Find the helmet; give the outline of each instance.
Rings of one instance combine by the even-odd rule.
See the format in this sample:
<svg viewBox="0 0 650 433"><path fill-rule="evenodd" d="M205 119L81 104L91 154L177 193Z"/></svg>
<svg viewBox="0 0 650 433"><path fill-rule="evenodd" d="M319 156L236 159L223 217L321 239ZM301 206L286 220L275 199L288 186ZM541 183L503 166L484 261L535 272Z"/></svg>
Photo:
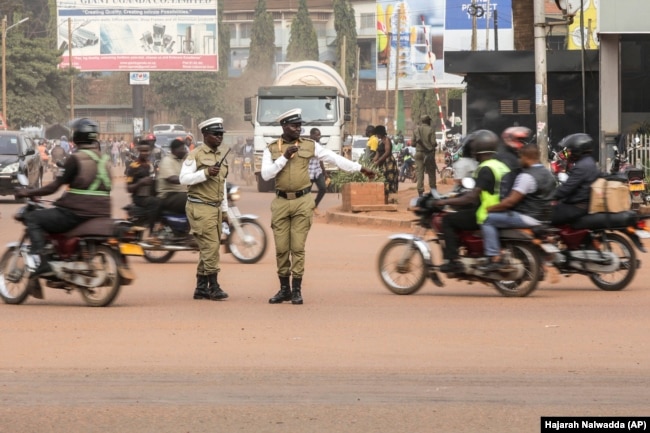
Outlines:
<svg viewBox="0 0 650 433"><path fill-rule="evenodd" d="M527 144L529 139L531 135L531 131L529 128L521 126L516 126L514 127L510 127L504 130L501 137L506 145L516 150L520 149Z"/></svg>
<svg viewBox="0 0 650 433"><path fill-rule="evenodd" d="M90 119L86 118L81 118L74 121L72 125L73 132L72 139L74 143L78 145L85 144L91 144L97 141L99 137L99 128L98 124L94 121Z"/></svg>
<svg viewBox="0 0 650 433"><path fill-rule="evenodd" d="M573 160L577 160L581 156L585 154L591 153L593 150L593 139L587 134L581 133L578 133L567 136L559 143L560 148L565 148L569 153L569 158Z"/></svg>
<svg viewBox="0 0 650 433"><path fill-rule="evenodd" d="M497 149L499 140L498 136L494 132L484 129L475 131L468 136L465 141L466 145L470 145L475 154L491 153L495 153Z"/></svg>
<svg viewBox="0 0 650 433"><path fill-rule="evenodd" d="M148 145L153 147L156 141L156 136L153 134L150 133L143 135L136 138L136 141L137 145L143 144L144 145Z"/></svg>

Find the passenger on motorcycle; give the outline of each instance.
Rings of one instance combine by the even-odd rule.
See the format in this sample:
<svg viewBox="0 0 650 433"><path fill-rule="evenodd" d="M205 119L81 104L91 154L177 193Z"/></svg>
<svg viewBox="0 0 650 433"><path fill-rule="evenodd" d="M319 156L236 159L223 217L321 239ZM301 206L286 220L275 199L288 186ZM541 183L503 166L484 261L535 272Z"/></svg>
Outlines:
<svg viewBox="0 0 650 433"><path fill-rule="evenodd" d="M183 161L187 154L187 148L183 140L177 138L172 141L170 145L170 153L164 156L160 164L159 170L156 181L157 195L160 200L160 212L168 212L176 214L185 214L185 208L187 200L187 186L180 184L179 177Z"/></svg>
<svg viewBox="0 0 650 433"><path fill-rule="evenodd" d="M566 148L569 153L569 161L572 166L568 171L568 179L556 189L554 198L558 203L552 208L551 221L553 225L568 224L587 214L588 210L591 192L591 185L600 175L600 170L591 154L593 150L593 140L588 134L578 133L565 137L559 144L560 148Z"/></svg>
<svg viewBox="0 0 650 433"><path fill-rule="evenodd" d="M53 272L44 251L47 233L64 233L91 218L111 217L111 201L110 197L111 185L110 156L101 155L99 147L99 125L89 118L80 118L72 124L73 133L72 140L79 150L66 159L63 169L53 181L41 188L32 190L22 189L16 192L16 198L44 196L55 193L62 185L69 185L68 190L54 203L54 207L27 214L26 219L27 232L31 242L31 251L37 266L30 278L44 276Z"/></svg>
<svg viewBox="0 0 650 433"><path fill-rule="evenodd" d="M440 267L440 271L446 273L458 273L463 271L464 267L459 260L457 230L477 230L487 217L487 208L499 203L500 183L503 177L509 170L505 164L495 158L499 140L496 134L488 130L479 130L472 133L467 139L479 164L474 174L476 185L471 191L456 197L438 200L436 206L443 206L447 205L459 208L456 212L450 213L443 217L442 228L444 239L443 255L446 262Z"/></svg>
<svg viewBox="0 0 650 433"><path fill-rule="evenodd" d="M521 171L522 168L519 157L519 152L529 141L532 133L529 128L521 126L513 126L504 130L502 134L502 144L498 150L496 158L508 166L510 172L503 181L501 193L502 199L509 194L514 184L514 180Z"/></svg>
<svg viewBox="0 0 650 433"><path fill-rule="evenodd" d="M489 263L477 269L486 272L492 272L502 268L501 249L498 232L499 228L517 228L534 227L550 219L551 207L551 202L556 186L555 179L552 174L540 161L540 153L538 147L532 143L520 149L520 158L522 170L516 178L511 192L500 202L487 208L488 215L481 227L485 254L489 259Z"/></svg>
<svg viewBox="0 0 650 433"><path fill-rule="evenodd" d="M155 137L152 133L145 136L136 138L138 156L136 160L129 165L126 175L127 191L131 194L133 204L138 208L135 213L142 216L146 221L148 229L152 230L159 212L160 200L155 193L154 167L151 162L151 154L153 145L152 138L155 142Z"/></svg>
<svg viewBox="0 0 650 433"><path fill-rule="evenodd" d="M399 155L399 159L403 161L400 168L400 179L405 178L408 170L413 166L415 162L414 158L415 152L415 147L412 146L411 141L409 141L405 143L405 146L401 150Z"/></svg>
<svg viewBox="0 0 650 433"><path fill-rule="evenodd" d="M456 192L460 191L462 187L461 184L463 178L470 177L472 176L478 165L476 159L474 158L471 143L468 142L468 136L463 139L461 143L461 149L462 147L461 155L458 160L453 163L454 183L455 181L454 191Z"/></svg>

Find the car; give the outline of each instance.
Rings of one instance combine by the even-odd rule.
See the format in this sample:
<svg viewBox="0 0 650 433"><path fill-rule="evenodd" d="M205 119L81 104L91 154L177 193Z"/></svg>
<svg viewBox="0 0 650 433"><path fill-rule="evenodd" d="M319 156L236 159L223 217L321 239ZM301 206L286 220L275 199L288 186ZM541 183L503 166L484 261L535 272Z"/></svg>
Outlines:
<svg viewBox="0 0 650 433"><path fill-rule="evenodd" d="M24 174L28 180L28 187L33 188L39 188L42 184L44 166L37 148L37 144L29 135L22 131L12 131L0 130L0 195L14 195L16 187L20 185L17 178L18 173Z"/></svg>
<svg viewBox="0 0 650 433"><path fill-rule="evenodd" d="M153 126L152 130L155 135L157 135L160 133L168 133L180 131L185 131L185 127L181 124L158 124Z"/></svg>
<svg viewBox="0 0 650 433"><path fill-rule="evenodd" d="M367 146L368 137L362 136L353 136L351 140L351 160L356 162L365 154Z"/></svg>
<svg viewBox="0 0 650 433"><path fill-rule="evenodd" d="M171 143L174 139L179 138L183 140L190 134L185 131L175 131L173 132L155 133L156 141L155 145L163 150L163 154L170 153L170 147Z"/></svg>

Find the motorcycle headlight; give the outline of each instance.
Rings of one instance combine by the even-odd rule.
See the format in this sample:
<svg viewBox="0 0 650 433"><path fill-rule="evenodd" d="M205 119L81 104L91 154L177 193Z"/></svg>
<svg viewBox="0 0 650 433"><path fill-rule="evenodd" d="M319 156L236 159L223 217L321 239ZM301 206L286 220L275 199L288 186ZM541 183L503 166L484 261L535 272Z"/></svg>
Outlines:
<svg viewBox="0 0 650 433"><path fill-rule="evenodd" d="M0 172L0 173L7 174L16 173L19 169L19 162L15 162L4 167Z"/></svg>
<svg viewBox="0 0 650 433"><path fill-rule="evenodd" d="M228 195L229 195L229 199L232 201L237 201L240 199L240 195L239 188L237 187L232 187Z"/></svg>
<svg viewBox="0 0 650 433"><path fill-rule="evenodd" d="M244 160L244 161L246 164L250 164L251 163L251 159L250 157L246 157Z"/></svg>

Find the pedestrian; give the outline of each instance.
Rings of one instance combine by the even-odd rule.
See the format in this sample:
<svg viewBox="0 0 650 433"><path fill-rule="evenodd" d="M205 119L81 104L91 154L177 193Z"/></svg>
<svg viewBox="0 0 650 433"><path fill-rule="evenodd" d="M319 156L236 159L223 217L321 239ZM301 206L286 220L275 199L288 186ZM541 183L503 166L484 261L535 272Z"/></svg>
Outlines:
<svg viewBox="0 0 650 433"><path fill-rule="evenodd" d="M414 138L416 145L416 153L415 157L418 195L421 196L424 194L424 175L427 173L430 189L436 189L436 184L435 139L435 134L431 124L431 117L425 114L421 116L421 123L414 132Z"/></svg>
<svg viewBox="0 0 650 433"><path fill-rule="evenodd" d="M365 152L364 158L368 161L372 161L375 156L378 144L378 139L375 134L375 126L369 124L366 128L365 135L368 139Z"/></svg>
<svg viewBox="0 0 650 433"><path fill-rule="evenodd" d="M294 304L302 304L301 285L304 272L306 239L312 223L314 201L310 193L311 185L308 168L310 159L314 157L332 164L345 171L358 171L371 178L375 176L374 172L333 152L310 139L301 138L302 109L293 109L281 115L278 119L283 131L281 137L268 145L263 153L261 175L265 181L275 178L276 196L271 205L272 217L271 225L275 239L277 271L280 282L280 290L268 302L274 304L290 301Z"/></svg>
<svg viewBox="0 0 650 433"><path fill-rule="evenodd" d="M327 190L329 176L326 171L323 162L316 157L310 158L309 169L309 175L312 186L316 184L318 191L315 200L315 205L313 211L315 215L320 215L317 209L319 204L324 196ZM312 128L310 131L310 139L319 144L320 144L321 133L318 128Z"/></svg>
<svg viewBox="0 0 650 433"><path fill-rule="evenodd" d="M375 134L379 142L374 160L373 161L374 165L378 167L384 177L384 190L385 204L388 204L389 200L389 196L392 192L394 194L398 192L399 179L398 174L398 169L396 161L392 153L392 148L391 141L387 134L386 128L382 125L378 125L375 129Z"/></svg>
<svg viewBox="0 0 650 433"><path fill-rule="evenodd" d="M220 270L220 242L222 230L222 221L227 220L226 177L228 173L228 167L225 157L227 151L220 148L223 141L224 128L222 118L215 117L200 123L198 126L203 135L204 145L197 147L188 154L182 166L179 177L180 185L188 185L186 212L191 228L192 233L199 247L199 261L197 266L196 285L193 297L197 299L222 300L228 298L228 294L222 290L218 282L218 274Z"/></svg>

